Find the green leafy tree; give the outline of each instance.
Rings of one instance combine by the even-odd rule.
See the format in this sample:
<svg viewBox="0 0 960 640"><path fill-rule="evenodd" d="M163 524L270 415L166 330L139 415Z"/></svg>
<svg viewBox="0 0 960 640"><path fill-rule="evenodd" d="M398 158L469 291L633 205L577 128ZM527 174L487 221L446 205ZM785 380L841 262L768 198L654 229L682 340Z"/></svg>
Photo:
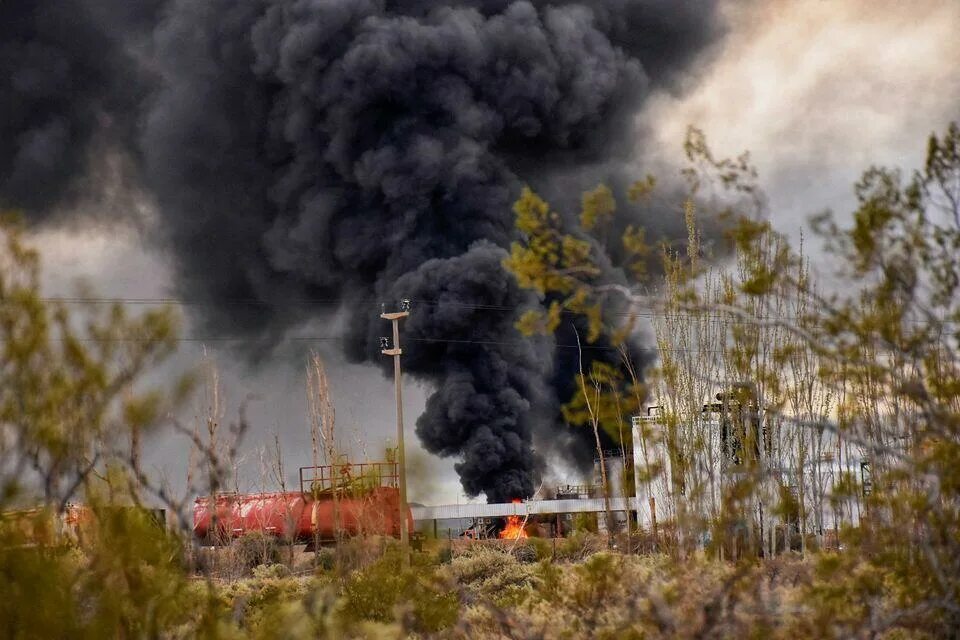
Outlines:
<svg viewBox="0 0 960 640"><path fill-rule="evenodd" d="M176 343L177 320L169 310L150 311L132 319L120 305L111 305L82 317L72 316L63 304L41 298L39 283L39 255L24 245L19 224L7 221L0 229L0 420L4 431L2 448L3 484L0 506L7 506L19 497L29 498L36 488L45 504L60 512L80 491L88 488L92 475L120 453L110 447L120 442L129 443L133 434L155 425L164 408L160 394L153 392L133 393L136 381L171 352Z"/></svg>
<svg viewBox="0 0 960 640"><path fill-rule="evenodd" d="M4 576L0 612L6 637L58 637L151 636L189 620L195 608L190 604L179 539L168 534L145 509L139 508L141 493L138 442L158 424L173 400L156 391L138 389L142 376L170 353L176 344L177 319L168 308L132 317L118 304L79 316L69 313L64 304L42 298L39 284L40 262L38 254L24 244L22 227L12 218L0 226L0 460L2 479L0 541L0 572ZM82 551L73 551L65 529L76 531ZM69 505L82 500L86 506L82 511Z"/></svg>

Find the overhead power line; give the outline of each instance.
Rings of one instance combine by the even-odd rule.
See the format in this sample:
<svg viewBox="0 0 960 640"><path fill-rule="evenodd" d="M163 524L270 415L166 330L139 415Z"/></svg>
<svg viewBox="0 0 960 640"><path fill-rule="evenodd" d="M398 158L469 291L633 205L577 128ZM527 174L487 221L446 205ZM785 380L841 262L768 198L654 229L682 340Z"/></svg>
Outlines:
<svg viewBox="0 0 960 640"><path fill-rule="evenodd" d="M111 304L143 305L160 306L166 305L177 306L233 306L276 307L278 302L255 299L202 299L109 297L85 297L58 296L42 298L44 302L56 302L66 304L88 304L92 305ZM356 305L361 304L380 305L387 301L372 299L350 298L329 299L317 298L290 298L282 303L291 306L333 306L338 307L348 304ZM520 309L521 307L482 304L451 301L425 300L411 300L411 303L422 306L455 306L481 310L510 311Z"/></svg>
<svg viewBox="0 0 960 640"><path fill-rule="evenodd" d="M259 307L270 309L282 306L275 302L252 299L202 299L102 297L72 297L59 296L41 298L42 302L76 305L108 305L206 307L238 306ZM529 310L531 306L505 306L443 300L413 299L412 303L417 306L438 307L452 307L480 311L515 313ZM306 298L285 300L282 304L287 307L341 307L353 305L369 305L378 310L385 301L370 299L313 299ZM750 323L746 320L718 312L706 312L671 310L668 316L696 318L700 320L730 322L738 324ZM668 314L651 310L608 312L607 316L645 319L666 318ZM777 315L776 320L799 321L802 317L793 315ZM960 324L949 320L942 320L943 326L948 327ZM564 315L578 316L582 314L562 309ZM911 320L911 324L919 325L926 324L923 320ZM756 322L765 322L773 318L758 318Z"/></svg>
<svg viewBox="0 0 960 640"><path fill-rule="evenodd" d="M519 341L504 341L422 337L420 338L405 338L407 342L424 343L457 344L466 345L519 347L529 346L529 342ZM251 338L224 336L213 336L199 337L189 336L173 339L179 343L197 343L201 344L218 343L237 343L250 342ZM295 336L287 337L280 341L290 343L345 342L347 338L340 336ZM126 338L122 337L92 338L77 338L81 342L99 343L106 342L143 342L148 339L134 337ZM583 345L582 350L587 351L617 351L618 347L598 345ZM556 344L551 346L561 349L579 349L577 344ZM644 352L654 352L655 348L639 349Z"/></svg>

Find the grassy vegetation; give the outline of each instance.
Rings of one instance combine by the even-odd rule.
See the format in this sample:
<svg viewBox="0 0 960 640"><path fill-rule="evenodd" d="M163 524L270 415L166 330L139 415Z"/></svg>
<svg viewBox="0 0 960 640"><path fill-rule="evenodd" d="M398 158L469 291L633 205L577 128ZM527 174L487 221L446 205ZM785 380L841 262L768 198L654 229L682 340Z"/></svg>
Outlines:
<svg viewBox="0 0 960 640"><path fill-rule="evenodd" d="M535 544L510 548L499 544L478 542L455 547L452 557L442 552L450 546L437 541L415 555L410 569L402 571L396 547L390 544L382 556L365 565L352 567L343 578L321 568L302 576L260 566L244 578L211 582L220 624L236 637L345 637L368 638L639 638L754 637L758 638L855 637L870 627L871 610L884 604L870 599L896 598L895 593L857 594L839 573L870 571L863 563L848 564L836 554L801 558L795 553L764 562L726 563L695 555L682 560L670 555L628 555L600 550L605 540L579 537L581 554L569 559L538 557ZM920 631L890 637L934 637ZM198 596L206 588L196 584Z"/></svg>
<svg viewBox="0 0 960 640"><path fill-rule="evenodd" d="M281 563L250 565L241 545L216 550L218 561L195 574L186 560L191 554L169 534L152 527L133 530L139 518L124 516L102 535L122 535L105 546L4 548L0 553L0 572L7 577L0 600L0 617L6 621L4 636L14 638L44 637L403 638L535 638L854 637L867 634L876 622L875 612L896 604L898 596L869 563L842 554L784 555L771 560L738 563L720 562L696 553L683 559L671 554L630 555L602 550L606 538L584 533L558 543L535 539L512 546L494 542L451 545L445 541L431 541L414 554L410 569L403 569L395 540L344 541L351 563L339 571L330 563L316 563L314 554L296 553L293 566ZM888 636L902 638L938 637L916 628ZM854 587L869 575L875 588L867 591Z"/></svg>

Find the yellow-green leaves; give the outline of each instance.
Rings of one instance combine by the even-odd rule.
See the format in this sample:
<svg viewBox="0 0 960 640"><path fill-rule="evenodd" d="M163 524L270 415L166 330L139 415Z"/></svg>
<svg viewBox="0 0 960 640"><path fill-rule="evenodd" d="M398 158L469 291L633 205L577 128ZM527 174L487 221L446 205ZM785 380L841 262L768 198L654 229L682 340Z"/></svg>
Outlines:
<svg viewBox="0 0 960 640"><path fill-rule="evenodd" d="M605 185L600 185L595 189L584 194L582 198L582 208L580 216L580 224L585 231L592 231L598 227L602 227L611 221L616 210L616 202L612 191Z"/></svg>
<svg viewBox="0 0 960 640"><path fill-rule="evenodd" d="M569 424L588 427L591 423L591 411L596 417L599 426L612 441L629 446L631 430L629 416L634 415L640 411L640 404L645 398L645 390L637 384L627 378L619 367L605 362L593 361L589 371L585 372L585 384L579 386L573 398L562 406L562 415Z"/></svg>
<svg viewBox="0 0 960 640"><path fill-rule="evenodd" d="M129 424L143 427L160 416L160 395L155 393L139 394L136 388L137 380L176 346L177 320L171 309L154 310L133 317L120 305L90 308L79 314L56 301L41 298L39 256L24 244L18 222L0 228L0 361L0 416L18 449L7 454L26 458L42 482L42 492L37 498L55 507L84 493L91 474L113 454L113 448L126 439ZM4 478L4 485L14 495L17 477Z"/></svg>
<svg viewBox="0 0 960 640"><path fill-rule="evenodd" d="M169 405L161 392L140 392L137 382L176 345L177 321L170 308L132 316L119 304L77 313L66 305L41 298L39 254L24 244L21 228L16 221L0 224L0 421L4 431L2 492L0 498L0 568L8 587L0 605L0 617L14 637L160 637L189 621L194 609L188 597L180 542L142 510L133 508L140 480L128 467L130 435L155 423ZM71 511L77 522L63 527L57 523L68 502L85 502L86 509ZM70 551L66 546L72 527L83 551ZM35 509L10 513L13 507L43 505ZM32 470L31 483L21 483L27 468Z"/></svg>
<svg viewBox="0 0 960 640"><path fill-rule="evenodd" d="M163 394L158 391L155 391L134 396L128 397L123 404L123 415L126 422L131 428L142 429L152 426L156 421L162 417L162 412L165 407Z"/></svg>
<svg viewBox="0 0 960 640"><path fill-rule="evenodd" d="M579 224L568 228L560 215L552 211L548 203L527 187L514 206L517 228L521 233L522 239L512 245L510 257L504 262L504 267L514 274L521 286L553 298L547 310L526 312L517 324L524 334L551 333L559 326L561 311L568 311L587 320L588 330L585 340L590 344L598 340L605 330L602 301L594 294L594 283L603 272L595 259L599 240L591 236L590 232L602 233L610 226L617 209L615 197L609 187L602 185L583 195ZM643 230L629 225L622 239L623 250L628 257L631 271L638 276L645 273L651 252ZM611 331L622 339L624 333L613 327ZM651 189L653 183L651 178L646 184Z"/></svg>
<svg viewBox="0 0 960 640"><path fill-rule="evenodd" d="M568 267L568 257L582 254L582 248L569 243L563 233L559 215L551 211L548 204L529 188L524 188L521 197L514 205L517 229L523 234L523 241L512 243L510 257L504 261L505 268L513 273L522 287L534 289L542 294L552 291L568 292L572 286L571 279L564 270Z"/></svg>
<svg viewBox="0 0 960 640"><path fill-rule="evenodd" d="M550 335L554 333L559 326L562 316L562 305L557 301L553 301L545 311L540 309L533 310L529 310L523 313L517 323L517 327L523 335Z"/></svg>
<svg viewBox="0 0 960 640"><path fill-rule="evenodd" d="M656 178L652 175L648 174L646 177L631 184L628 190L628 199L632 202L637 202L650 195L654 192L656 185Z"/></svg>
<svg viewBox="0 0 960 640"><path fill-rule="evenodd" d="M652 254L652 248L647 242L645 228L628 225L623 234L622 242L625 253L625 259L626 265L635 280L641 282L647 278L649 269L648 264Z"/></svg>
<svg viewBox="0 0 960 640"><path fill-rule="evenodd" d="M515 203L513 208L516 215L516 225L519 231L530 238L537 238L549 232L559 231L555 224L560 220L555 213L551 213L548 203L541 198L532 190L528 187L524 187L520 199Z"/></svg>

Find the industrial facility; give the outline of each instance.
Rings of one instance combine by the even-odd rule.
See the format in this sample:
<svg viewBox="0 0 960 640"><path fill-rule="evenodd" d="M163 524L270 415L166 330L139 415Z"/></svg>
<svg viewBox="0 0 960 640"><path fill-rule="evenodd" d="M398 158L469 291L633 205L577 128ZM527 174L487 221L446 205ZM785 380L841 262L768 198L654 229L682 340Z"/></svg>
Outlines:
<svg viewBox="0 0 960 640"><path fill-rule="evenodd" d="M301 467L299 491L280 493L226 494L196 499L193 530L199 540L217 545L254 530L306 544L335 540L338 536L379 535L403 537L403 511L408 529L427 536L474 539L535 536L560 538L585 525L601 532L633 532L656 540L664 534L701 548L710 543L710 526L686 527L678 514L686 514L701 523L732 522L732 536L740 536L762 551L775 553L798 546L803 535L820 546L835 543L837 530L844 524L859 525L863 492L870 491L869 461L858 449L826 433L799 439L752 407L738 405L718 394L716 402L704 404L699 419L672 429L657 405L632 419L632 436L626 452L605 452L595 460L593 476L583 484L558 486L547 497L507 502L402 506L400 469L397 461ZM748 499L740 502L734 515L724 500L728 488L745 477L749 470L756 479ZM838 483L854 478L861 494L834 495Z"/></svg>
<svg viewBox="0 0 960 640"><path fill-rule="evenodd" d="M758 547L772 552L797 547L803 535L822 546L836 544L836 532L844 525L858 526L862 515L864 495L870 491L870 462L860 448L829 433L799 434L779 425L754 407L741 407L718 396L718 401L704 404L700 417L671 430L657 405L632 419L631 449L625 458L617 452L604 454L606 488L600 483L600 458L595 461L593 484L559 487L551 498L496 504L461 504L412 507L412 513L419 530L437 535L453 535L456 529L446 523L469 523L470 538L496 534L496 528L488 523L516 516L534 524L541 535L561 536L572 529L575 515L609 513L611 517L596 517L598 530L633 531L656 537L664 529L681 538L685 533L677 514L686 514L701 524L724 520L735 522L733 535L754 539ZM726 489L749 473L758 479L738 514L724 514ZM700 526L690 544L703 547L710 542L709 526ZM840 495L835 489L844 481L859 489Z"/></svg>

